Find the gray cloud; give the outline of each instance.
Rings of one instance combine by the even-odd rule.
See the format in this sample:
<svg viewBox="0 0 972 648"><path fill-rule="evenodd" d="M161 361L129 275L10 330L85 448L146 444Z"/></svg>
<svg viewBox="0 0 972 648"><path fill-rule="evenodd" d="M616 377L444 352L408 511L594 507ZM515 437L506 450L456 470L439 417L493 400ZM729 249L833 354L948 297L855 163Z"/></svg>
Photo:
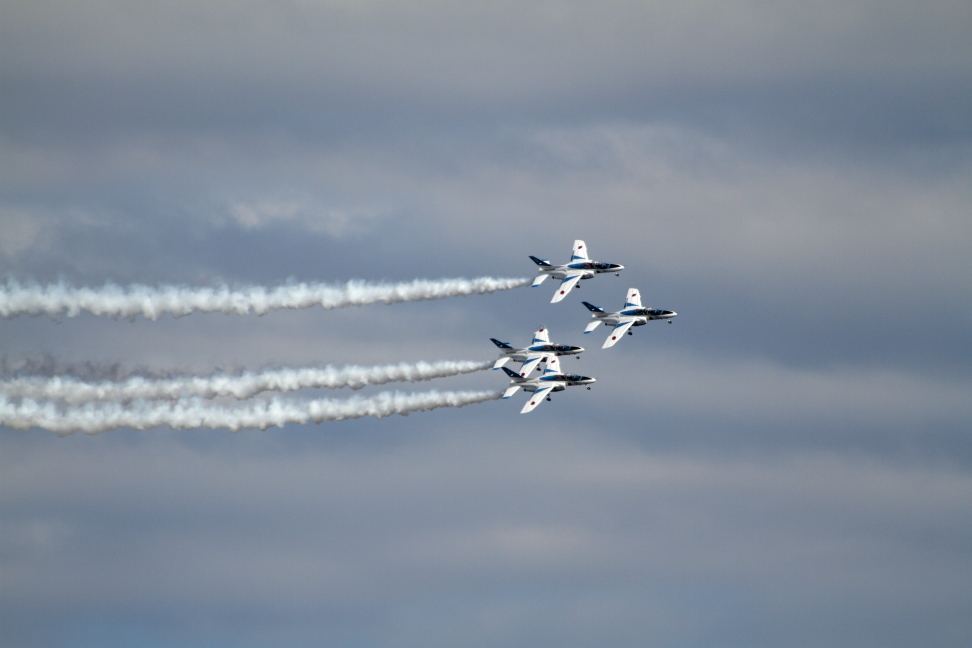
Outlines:
<svg viewBox="0 0 972 648"><path fill-rule="evenodd" d="M527 437L502 434L503 447L477 436L439 433L428 443L400 451L270 453L246 440L227 457L179 446L161 437L129 447L60 449L4 470L5 491L20 493L9 504L19 510L47 509L47 516L14 515L7 537L9 553L35 577L16 577L17 591L6 591L4 609L12 613L44 602L83 612L78 600L98 600L102 609L138 615L153 609L199 609L208 617L224 608L253 610L271 624L276 610L289 609L304 622L319 609L368 609L378 629L392 633L412 606L448 607L455 596L465 600L457 619L500 643L518 643L547 625L573 628L577 646L619 620L627 630L616 636L627 644L649 630L642 614L663 624L655 630L681 644L712 641L719 625L702 622L697 638L675 622L695 605L674 595L680 581L710 582L715 606L730 605L744 627L766 612L779 615L763 637L753 628L733 640L759 644L800 639L801 625L848 610L866 626L877 610L893 610L919 623L928 617L959 623L953 602L966 594L968 577L955 563L967 550L967 518L961 514L970 486L967 474L830 456L776 456L770 461L645 454L586 435L542 433ZM532 592L526 608L541 611L538 620L511 616L499 597ZM68 499L43 475L69 475L76 488ZM104 524L141 520L117 538L103 536ZM66 584L53 600L43 584L52 580ZM630 602L614 610L597 602L614 598ZM879 636L892 645L908 645L890 631ZM733 591L747 591L749 596L718 602ZM474 632L460 643L478 646ZM431 631L413 620L411 632ZM267 480L284 472L289 479Z"/></svg>
<svg viewBox="0 0 972 648"><path fill-rule="evenodd" d="M5 85L17 91L5 94L8 132L34 137L57 133L59 139L91 141L91 134L143 132L165 137L171 132L294 132L301 138L379 137L412 126L465 128L482 121L614 118L687 120L723 126L735 123L794 135L794 127L833 142L866 136L873 141L917 132L941 140L962 132L968 140L968 83L972 62L964 42L971 18L964 4L791 3L772 7L743 1L715 9L710 3L613 3L594 7L572 1L525 6L515 3L416 4L248 3L167 4L105 3L18 3L9 7L3 53Z"/></svg>

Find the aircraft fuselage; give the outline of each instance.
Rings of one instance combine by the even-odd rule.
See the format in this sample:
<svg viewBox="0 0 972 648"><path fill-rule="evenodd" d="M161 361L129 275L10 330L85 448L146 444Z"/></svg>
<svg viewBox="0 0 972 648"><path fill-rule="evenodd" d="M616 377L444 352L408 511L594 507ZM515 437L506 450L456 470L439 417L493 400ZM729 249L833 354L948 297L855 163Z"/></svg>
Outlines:
<svg viewBox="0 0 972 648"><path fill-rule="evenodd" d="M538 271L546 274L556 279L562 280L568 276L575 274L579 271L584 272L579 279L584 280L593 278L597 274L613 272L617 273L625 267L622 265L618 264L589 261L583 261L561 265L539 266Z"/></svg>
<svg viewBox="0 0 972 648"><path fill-rule="evenodd" d="M584 347L558 344L544 344L542 345L536 345L525 348L520 348L501 350L507 358L517 361L521 361L541 355L551 356L550 355L558 356L577 355L585 351Z"/></svg>

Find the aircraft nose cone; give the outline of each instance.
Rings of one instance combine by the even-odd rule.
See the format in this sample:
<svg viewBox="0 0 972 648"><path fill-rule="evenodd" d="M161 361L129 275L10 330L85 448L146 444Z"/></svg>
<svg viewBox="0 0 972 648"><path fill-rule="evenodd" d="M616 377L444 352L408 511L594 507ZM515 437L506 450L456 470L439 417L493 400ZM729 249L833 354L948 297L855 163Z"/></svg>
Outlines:
<svg viewBox="0 0 972 648"><path fill-rule="evenodd" d="M619 270L624 269L624 266L619 264L612 264L611 266L613 270Z"/></svg>
<svg viewBox="0 0 972 648"><path fill-rule="evenodd" d="M572 346L570 350L574 353L579 353L584 351L585 349L582 347L576 346Z"/></svg>
<svg viewBox="0 0 972 648"><path fill-rule="evenodd" d="M672 317L677 316L677 312L671 311L666 311L666 316L668 317Z"/></svg>

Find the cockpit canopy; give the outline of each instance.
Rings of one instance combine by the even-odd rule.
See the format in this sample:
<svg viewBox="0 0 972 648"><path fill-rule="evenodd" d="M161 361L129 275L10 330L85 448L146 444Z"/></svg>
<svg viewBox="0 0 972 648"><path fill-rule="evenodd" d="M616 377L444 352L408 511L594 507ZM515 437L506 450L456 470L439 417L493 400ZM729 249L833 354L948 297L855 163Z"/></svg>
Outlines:
<svg viewBox="0 0 972 648"><path fill-rule="evenodd" d="M570 267L594 270L610 270L616 267L614 264L608 263L589 261L570 264Z"/></svg>
<svg viewBox="0 0 972 648"><path fill-rule="evenodd" d="M575 348L568 345L556 344L548 344L541 347L540 346L540 350L548 352L570 352Z"/></svg>

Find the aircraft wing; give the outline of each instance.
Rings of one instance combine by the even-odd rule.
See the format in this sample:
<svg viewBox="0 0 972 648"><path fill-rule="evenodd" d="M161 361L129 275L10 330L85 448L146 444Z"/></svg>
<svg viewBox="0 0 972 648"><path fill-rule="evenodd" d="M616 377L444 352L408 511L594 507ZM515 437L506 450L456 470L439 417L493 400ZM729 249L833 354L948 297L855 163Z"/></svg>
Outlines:
<svg viewBox="0 0 972 648"><path fill-rule="evenodd" d="M578 261L582 260L585 261L589 260L585 242L582 240L575 240L572 252L572 257L571 261Z"/></svg>
<svg viewBox="0 0 972 648"><path fill-rule="evenodd" d="M532 344L548 343L550 342L549 331L542 325L534 334Z"/></svg>
<svg viewBox="0 0 972 648"><path fill-rule="evenodd" d="M540 404L553 389L553 385L549 386L545 386L536 390L527 401L520 413L527 413L531 411Z"/></svg>
<svg viewBox="0 0 972 648"><path fill-rule="evenodd" d="M628 330L633 324L635 320L633 319L628 319L618 323L611 332L601 348L608 348L614 345Z"/></svg>
<svg viewBox="0 0 972 648"><path fill-rule="evenodd" d="M538 356L528 358L526 361L524 361L520 369L520 375L524 377L528 376L537 365L543 358L544 356L540 355L536 355Z"/></svg>
<svg viewBox="0 0 972 648"><path fill-rule="evenodd" d="M582 277L582 273L572 273L574 274L569 274L565 277L552 298L551 303L555 303L561 301L566 296Z"/></svg>

